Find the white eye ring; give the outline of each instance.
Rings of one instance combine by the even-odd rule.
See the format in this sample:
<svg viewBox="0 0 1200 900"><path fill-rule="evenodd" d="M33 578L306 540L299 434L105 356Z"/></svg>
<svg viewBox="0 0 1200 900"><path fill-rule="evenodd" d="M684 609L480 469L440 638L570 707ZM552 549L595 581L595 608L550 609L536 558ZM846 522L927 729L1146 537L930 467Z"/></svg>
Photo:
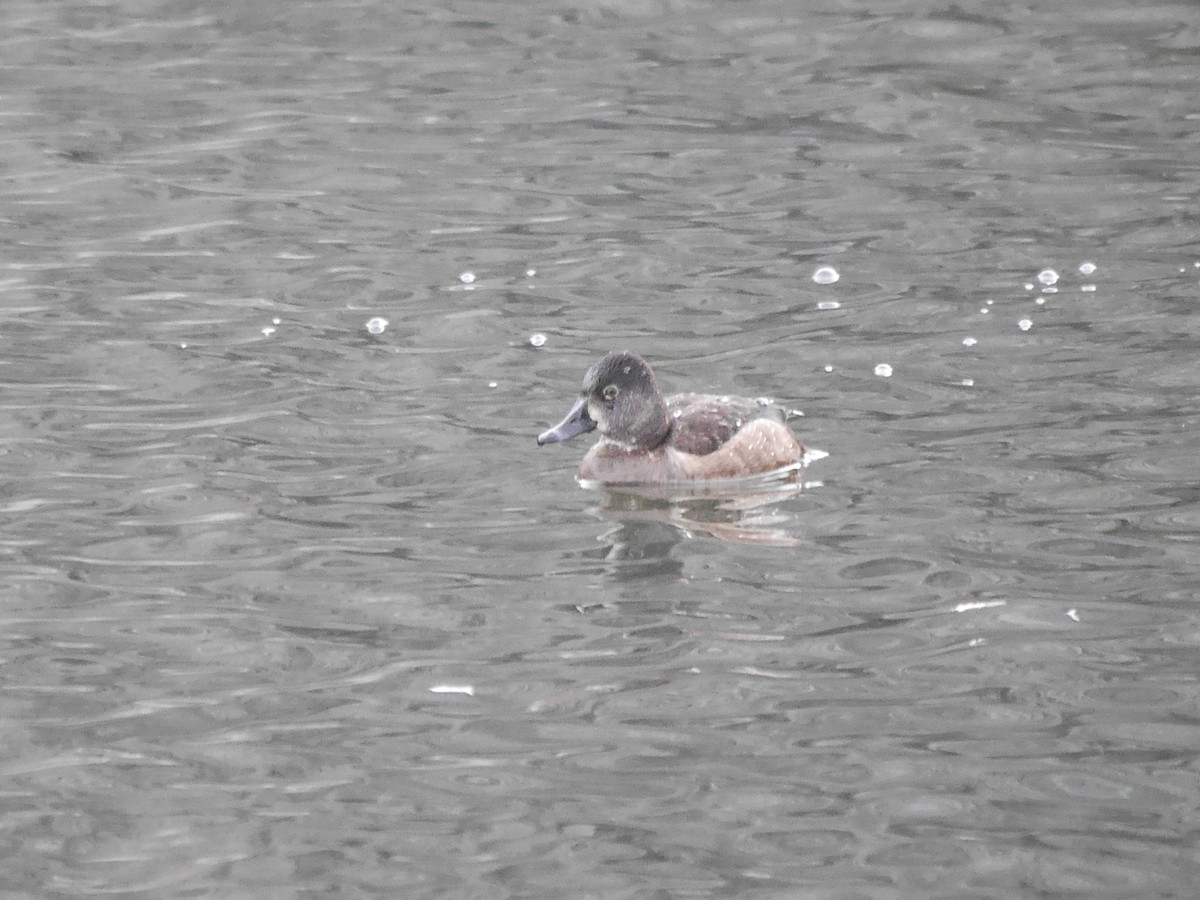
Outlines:
<svg viewBox="0 0 1200 900"><path fill-rule="evenodd" d="M610 402L616 398L619 393L619 388L615 385L610 384L605 387L602 392L602 395L605 400Z"/></svg>

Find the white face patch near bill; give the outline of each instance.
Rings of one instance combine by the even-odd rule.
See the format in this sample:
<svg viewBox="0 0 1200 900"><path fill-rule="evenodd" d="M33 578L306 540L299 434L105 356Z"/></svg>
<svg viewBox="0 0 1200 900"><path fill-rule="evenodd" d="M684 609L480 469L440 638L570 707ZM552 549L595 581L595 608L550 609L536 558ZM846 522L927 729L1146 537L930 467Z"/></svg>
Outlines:
<svg viewBox="0 0 1200 900"><path fill-rule="evenodd" d="M597 424L597 428L601 434L606 434L608 430L608 421L605 407L589 398L587 406L587 412L589 417Z"/></svg>

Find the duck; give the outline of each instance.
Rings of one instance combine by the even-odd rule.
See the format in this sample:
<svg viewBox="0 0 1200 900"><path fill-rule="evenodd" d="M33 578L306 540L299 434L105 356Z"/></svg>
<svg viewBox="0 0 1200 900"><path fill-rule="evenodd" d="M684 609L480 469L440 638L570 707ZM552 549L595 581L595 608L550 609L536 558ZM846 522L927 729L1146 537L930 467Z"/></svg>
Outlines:
<svg viewBox="0 0 1200 900"><path fill-rule="evenodd" d="M787 424L782 408L750 398L684 392L665 398L647 361L631 351L610 351L587 370L579 397L561 422L536 437L539 446L566 440L598 429L601 439L586 453L578 469L578 480L606 485L649 485L739 478L793 469L803 462L805 447Z"/></svg>

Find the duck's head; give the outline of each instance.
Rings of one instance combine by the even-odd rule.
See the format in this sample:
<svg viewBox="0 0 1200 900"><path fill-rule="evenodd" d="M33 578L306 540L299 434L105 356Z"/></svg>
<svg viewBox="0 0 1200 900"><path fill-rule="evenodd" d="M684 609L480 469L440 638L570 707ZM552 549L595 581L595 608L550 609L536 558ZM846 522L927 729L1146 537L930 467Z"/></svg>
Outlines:
<svg viewBox="0 0 1200 900"><path fill-rule="evenodd" d="M565 440L597 428L606 439L631 449L650 450L662 444L670 433L671 421L665 401L649 365L639 355L626 351L608 353L587 371L580 396L566 416L558 425L538 436L538 445Z"/></svg>

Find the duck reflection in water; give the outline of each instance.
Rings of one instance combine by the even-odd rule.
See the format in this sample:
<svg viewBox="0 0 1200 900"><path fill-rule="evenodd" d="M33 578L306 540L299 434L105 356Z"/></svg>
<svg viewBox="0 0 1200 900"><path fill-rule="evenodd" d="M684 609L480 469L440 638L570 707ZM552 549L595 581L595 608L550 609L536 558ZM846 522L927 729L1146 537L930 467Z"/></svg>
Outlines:
<svg viewBox="0 0 1200 900"><path fill-rule="evenodd" d="M793 479L753 492L692 494L671 496L660 491L609 488L605 492L605 501L593 509L597 516L620 524L603 536L612 548L609 554L627 555L638 546L648 542L661 543L664 539L662 526L669 526L675 533L673 544L699 534L733 543L788 547L801 545L802 539L788 527L796 522L795 516L779 508L782 502L817 484L800 480L800 471L792 471Z"/></svg>

